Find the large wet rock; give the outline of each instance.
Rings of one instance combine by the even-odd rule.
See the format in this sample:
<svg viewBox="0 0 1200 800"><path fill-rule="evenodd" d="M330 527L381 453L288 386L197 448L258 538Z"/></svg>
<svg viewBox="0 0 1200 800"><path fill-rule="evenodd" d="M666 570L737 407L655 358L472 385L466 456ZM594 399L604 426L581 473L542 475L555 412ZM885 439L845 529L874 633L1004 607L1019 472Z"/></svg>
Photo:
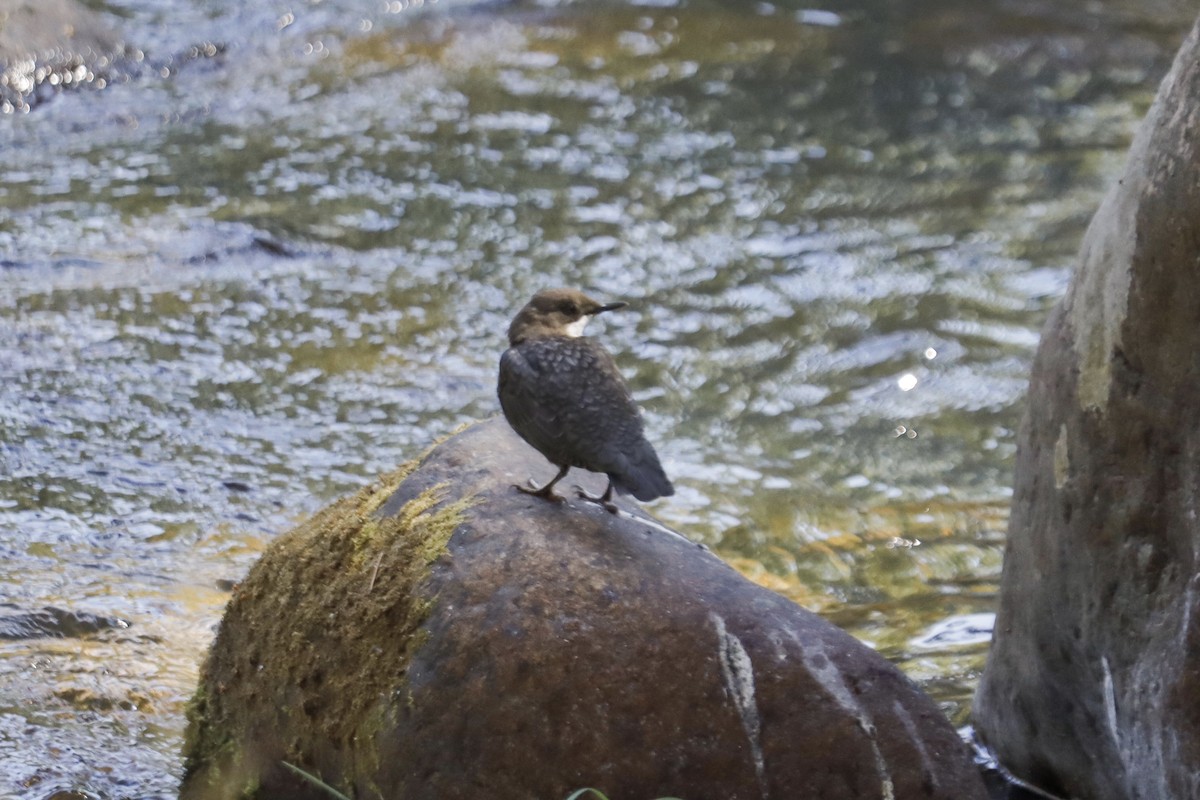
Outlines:
<svg viewBox="0 0 1200 800"><path fill-rule="evenodd" d="M1200 475L1200 151L1200 25L1186 40L1133 144L1124 176L1108 194L1085 236L1077 271L1064 303L1050 318L1035 362L1027 415L1020 437L1013 507L995 638L973 711L979 732L1011 772L1067 797L1171 799L1200 798Z"/></svg>
<svg viewBox="0 0 1200 800"><path fill-rule="evenodd" d="M206 664L191 716L182 798L329 798L282 765L286 760L355 798L563 799L573 790L592 785L621 800L671 795L693 800L982 798L980 780L955 732L930 700L881 656L815 615L741 577L715 556L625 505L619 517L580 500L558 505L514 491L512 482L550 477L555 470L497 419L466 429L408 468L331 507L273 544L234 594Z"/></svg>

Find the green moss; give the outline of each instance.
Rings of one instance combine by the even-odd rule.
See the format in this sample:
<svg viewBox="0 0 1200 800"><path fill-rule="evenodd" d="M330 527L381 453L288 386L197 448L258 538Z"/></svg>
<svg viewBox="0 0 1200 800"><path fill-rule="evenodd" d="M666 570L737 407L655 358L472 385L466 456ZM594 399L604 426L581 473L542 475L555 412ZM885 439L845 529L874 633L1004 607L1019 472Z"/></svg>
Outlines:
<svg viewBox="0 0 1200 800"><path fill-rule="evenodd" d="M231 600L189 709L189 727L185 747L184 799L244 796L242 790L223 794L217 789L247 786L270 775L282 761L316 766L315 774L322 774L320 753L330 749L355 752L363 741L363 758L355 758L354 775L325 774L333 785L366 787L377 767L370 743L388 722L390 698L407 698L407 664L428 638L421 626L436 601L422 586L473 502L469 497L450 499L451 486L442 484L425 489L393 514L382 517L378 512L420 460L387 474L352 496L342 498L274 542L256 563ZM363 671L364 663L386 666Z"/></svg>

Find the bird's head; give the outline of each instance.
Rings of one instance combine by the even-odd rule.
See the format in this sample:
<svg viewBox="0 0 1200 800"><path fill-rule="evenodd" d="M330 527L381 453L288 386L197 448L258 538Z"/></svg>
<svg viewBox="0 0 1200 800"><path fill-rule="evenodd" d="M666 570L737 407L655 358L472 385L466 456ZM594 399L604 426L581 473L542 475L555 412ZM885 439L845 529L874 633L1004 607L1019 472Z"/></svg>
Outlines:
<svg viewBox="0 0 1200 800"><path fill-rule="evenodd" d="M511 346L526 340L543 336L563 336L576 337L581 336L588 321L597 314L626 307L627 303L617 302L602 304L575 289L559 288L539 291L519 312L509 327L508 336Z"/></svg>

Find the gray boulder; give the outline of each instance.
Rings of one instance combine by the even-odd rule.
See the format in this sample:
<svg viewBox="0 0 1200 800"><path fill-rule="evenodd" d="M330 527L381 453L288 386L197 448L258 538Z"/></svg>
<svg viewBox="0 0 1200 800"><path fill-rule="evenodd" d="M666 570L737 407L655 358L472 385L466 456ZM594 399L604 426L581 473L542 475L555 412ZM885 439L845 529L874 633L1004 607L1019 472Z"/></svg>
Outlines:
<svg viewBox="0 0 1200 800"><path fill-rule="evenodd" d="M1034 365L1027 414L1019 439L1013 506L994 641L973 709L977 730L1011 772L1058 795L1099 799L1195 800L1200 792L1200 372L1200 24L1186 40L1132 146L1123 178L1109 192L1085 236L1076 273L1064 302L1048 322Z"/></svg>
<svg viewBox="0 0 1200 800"><path fill-rule="evenodd" d="M552 476L554 469L496 419L469 428L355 497L346 498L273 543L234 594L211 649L190 716L182 800L243 797L328 799L330 795L283 765L287 761L354 798L560 800L579 787L598 787L617 800L641 800L668 795L692 800L984 798L981 781L962 743L935 704L881 656L822 619L742 577L718 558L622 502L619 516L575 498L561 505L519 493L510 484ZM592 475L569 475L592 490L604 488Z"/></svg>

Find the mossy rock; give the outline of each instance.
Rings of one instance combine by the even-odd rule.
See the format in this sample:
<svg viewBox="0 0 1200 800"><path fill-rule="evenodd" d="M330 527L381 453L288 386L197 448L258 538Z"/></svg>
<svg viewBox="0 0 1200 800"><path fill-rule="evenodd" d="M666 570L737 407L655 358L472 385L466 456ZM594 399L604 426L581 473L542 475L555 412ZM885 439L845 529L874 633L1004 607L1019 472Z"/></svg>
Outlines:
<svg viewBox="0 0 1200 800"><path fill-rule="evenodd" d="M209 656L191 716L182 800L301 798L328 800L330 794L283 766L292 763L350 797L395 799L562 798L582 786L596 786L614 798L871 798L968 800L984 797L978 775L954 731L931 700L879 655L815 615L740 576L717 557L623 502L617 516L579 499L557 504L514 491L512 484L555 472L500 420L490 420L456 435L419 460L327 510L273 544L237 590ZM603 487L592 475L572 475L562 485L578 480L593 492Z"/></svg>
<svg viewBox="0 0 1200 800"><path fill-rule="evenodd" d="M331 506L275 542L238 587L225 613L218 639L204 667L204 679L190 706L186 769L190 773L200 768L217 782L200 794L215 797L259 796L258 786L271 785L269 778L284 778L281 760L310 761L312 754L372 733L389 698L404 687L408 652L424 639L419 630L432 601L416 588L444 549L470 500L444 503L445 489L433 485L389 515L376 513L414 466L409 464ZM362 670L383 655L372 631L403 644L389 649L380 669ZM290 732L286 743L277 738L282 731Z"/></svg>

